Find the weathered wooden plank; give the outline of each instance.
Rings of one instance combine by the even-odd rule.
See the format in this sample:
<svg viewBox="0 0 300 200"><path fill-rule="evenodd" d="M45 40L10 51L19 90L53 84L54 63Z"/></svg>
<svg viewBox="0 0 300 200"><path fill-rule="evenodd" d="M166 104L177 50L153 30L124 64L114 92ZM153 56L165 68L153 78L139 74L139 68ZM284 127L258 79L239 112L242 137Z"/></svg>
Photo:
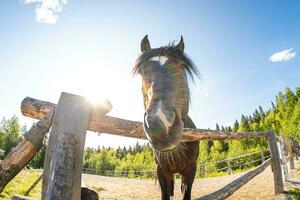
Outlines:
<svg viewBox="0 0 300 200"><path fill-rule="evenodd" d="M25 195L29 195L30 192L36 187L38 183L42 180L43 174L41 174L35 181L27 190L25 193Z"/></svg>
<svg viewBox="0 0 300 200"><path fill-rule="evenodd" d="M253 178L264 170L271 162L271 160L269 159L256 168L250 171L233 181L228 184L219 190L208 195L206 195L197 199L198 200L221 200L225 199L231 195L237 190L247 183L248 182Z"/></svg>
<svg viewBox="0 0 300 200"><path fill-rule="evenodd" d="M48 112L43 117L44 119L40 121L33 125L29 131L25 135L21 142L14 148L12 150L0 164L0 194L5 187L26 165L33 158L37 151L39 151L42 145L44 136L49 130L51 124L53 109Z"/></svg>
<svg viewBox="0 0 300 200"><path fill-rule="evenodd" d="M276 138L274 131L269 131L268 134L268 140L270 152L272 163L272 168L274 179L275 194L283 193L284 189L282 171L281 166L281 162L280 158L279 151Z"/></svg>
<svg viewBox="0 0 300 200"><path fill-rule="evenodd" d="M279 154L281 159L282 168L283 170L284 180L287 181L288 179L288 174L287 159L288 161L287 156L288 154L287 149L285 145L284 140L282 136L279 136L278 139Z"/></svg>
<svg viewBox="0 0 300 200"><path fill-rule="evenodd" d="M127 120L108 116L98 115L94 114L98 112L93 107L93 111L89 122L88 129L89 130L97 132L107 133L124 136L138 138L143 139L147 139L144 135L143 126L141 122ZM267 132L248 132L242 133L217 131L204 129L193 129L185 128L182 139L183 141L210 140L221 140L244 139L250 139L267 136ZM54 110L56 106L55 104L42 101L28 97L26 97L23 102L21 108L23 115L29 117L33 118L38 119L44 115L50 110Z"/></svg>
<svg viewBox="0 0 300 200"><path fill-rule="evenodd" d="M297 154L296 155L296 156L297 161L299 156L300 158L300 148L298 142L294 139L292 139L292 149L293 153Z"/></svg>
<svg viewBox="0 0 300 200"><path fill-rule="evenodd" d="M12 199L13 200L35 200L35 199L30 197L18 195L14 195Z"/></svg>
<svg viewBox="0 0 300 200"><path fill-rule="evenodd" d="M62 93L54 116L45 158L44 171L43 175L42 198L44 200L80 200L81 177L83 153L86 132L91 111L91 108L89 104L84 98L66 93Z"/></svg>
<svg viewBox="0 0 300 200"><path fill-rule="evenodd" d="M296 169L295 168L295 166L294 155L291 155L289 160L290 166L290 170Z"/></svg>

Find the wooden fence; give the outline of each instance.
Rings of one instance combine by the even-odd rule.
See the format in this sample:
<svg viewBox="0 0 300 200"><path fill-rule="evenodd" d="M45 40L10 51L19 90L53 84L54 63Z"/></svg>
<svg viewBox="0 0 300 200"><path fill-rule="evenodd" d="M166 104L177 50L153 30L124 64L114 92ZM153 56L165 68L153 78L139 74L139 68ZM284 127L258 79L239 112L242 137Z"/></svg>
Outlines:
<svg viewBox="0 0 300 200"><path fill-rule="evenodd" d="M87 130L143 139L145 139L142 123L113 117L105 116L110 109L106 107L94 107L83 97L66 93L62 93L57 105L53 103L42 101L28 97L24 99L21 105L22 115L40 120L25 134L24 138L6 157L0 164L0 193L6 185L32 158L41 147L45 135L51 127L50 135L46 155L43 175L42 194L42 199L46 200L61 199L66 200L70 199L75 200L80 200L83 149L85 141L85 136ZM274 131L256 132L248 132L242 133L217 131L202 129L183 129L182 141L209 140L214 140L253 139L259 137L266 138L268 141L271 159L267 159L259 166L223 188L206 197L199 199L223 199L227 197L264 169L271 163L274 177L274 185L276 194L284 192L282 171L281 164L281 160Z"/></svg>

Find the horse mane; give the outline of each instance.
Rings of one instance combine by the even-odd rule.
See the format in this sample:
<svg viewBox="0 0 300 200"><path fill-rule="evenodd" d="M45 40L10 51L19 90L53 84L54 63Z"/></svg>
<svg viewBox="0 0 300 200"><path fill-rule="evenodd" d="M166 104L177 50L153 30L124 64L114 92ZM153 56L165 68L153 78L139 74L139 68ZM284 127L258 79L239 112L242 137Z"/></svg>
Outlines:
<svg viewBox="0 0 300 200"><path fill-rule="evenodd" d="M144 62L149 60L154 57L159 56L173 57L183 62L183 65L182 65L185 77L186 77L187 83L186 83L188 90L188 97L190 102L190 90L188 82L188 80L191 80L194 84L194 77L201 78L201 76L198 70L198 69L191 59L183 52L177 48L176 47L175 42L173 42L169 44L169 45L158 48L150 49L145 50L139 57L136 62L132 71L133 75L137 74L141 71L142 65Z"/></svg>
<svg viewBox="0 0 300 200"><path fill-rule="evenodd" d="M132 71L134 75L138 74L140 72L141 66L144 62L152 58L153 57L159 56L174 57L179 60L180 60L184 63L183 65L184 71L189 78L194 82L194 76L198 77L199 79L200 75L198 69L191 59L183 52L177 48L176 47L174 42L173 42L168 45L163 47L145 50L139 57L136 62Z"/></svg>

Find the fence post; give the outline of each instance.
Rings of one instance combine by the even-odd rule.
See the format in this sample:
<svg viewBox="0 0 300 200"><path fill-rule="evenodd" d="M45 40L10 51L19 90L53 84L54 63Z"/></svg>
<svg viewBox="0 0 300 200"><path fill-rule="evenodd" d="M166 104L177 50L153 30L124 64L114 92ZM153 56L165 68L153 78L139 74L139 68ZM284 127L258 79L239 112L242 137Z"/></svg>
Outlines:
<svg viewBox="0 0 300 200"><path fill-rule="evenodd" d="M201 178L205 178L205 164L201 163L203 164L200 164L200 172Z"/></svg>
<svg viewBox="0 0 300 200"><path fill-rule="evenodd" d="M290 170L295 169L294 155L292 155L294 154L290 155L290 161L289 159L290 163L290 169L292 169Z"/></svg>
<svg viewBox="0 0 300 200"><path fill-rule="evenodd" d="M285 150L287 150L285 146L284 141L282 136L280 136L278 137L279 149L280 147L279 151L282 159L282 163L281 163L283 168L284 180L287 181L288 179L288 174L287 159L286 154L287 156L287 151Z"/></svg>
<svg viewBox="0 0 300 200"><path fill-rule="evenodd" d="M229 176L230 175L232 174L232 168L230 160L231 159L227 160L228 168L228 172L227 170Z"/></svg>
<svg viewBox="0 0 300 200"><path fill-rule="evenodd" d="M82 97L66 93L62 93L59 100L55 113L46 153L43 177L42 194L42 200L80 200L81 194L81 178L83 159L83 152L87 128L91 111L91 105Z"/></svg>
<svg viewBox="0 0 300 200"><path fill-rule="evenodd" d="M282 171L281 167L279 151L278 148L276 138L274 131L269 131L268 134L268 142L270 151L271 159L272 162L271 163L274 179L275 194L283 193L284 189L283 182Z"/></svg>
<svg viewBox="0 0 300 200"><path fill-rule="evenodd" d="M300 155L300 153L299 146L297 142L293 137L292 139L292 150L295 155L295 159L298 160Z"/></svg>
<svg viewBox="0 0 300 200"><path fill-rule="evenodd" d="M260 151L262 152L260 153L261 155L261 159L263 164L265 162L264 151Z"/></svg>

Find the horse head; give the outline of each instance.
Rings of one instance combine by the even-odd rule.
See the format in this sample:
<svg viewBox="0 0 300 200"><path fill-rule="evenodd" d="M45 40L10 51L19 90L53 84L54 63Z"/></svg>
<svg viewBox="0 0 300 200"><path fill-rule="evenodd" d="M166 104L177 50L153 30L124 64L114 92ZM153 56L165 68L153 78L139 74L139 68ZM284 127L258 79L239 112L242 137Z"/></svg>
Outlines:
<svg viewBox="0 0 300 200"><path fill-rule="evenodd" d="M143 123L145 132L148 139L154 148L155 149L162 152L169 151L175 148L181 140L183 128L183 121L187 115L189 108L189 102L190 96L188 78L193 78L194 74L198 75L198 71L194 64L184 53L184 43L182 35L180 41L177 45L173 43L167 46L158 48L151 48L147 35L146 35L141 42L141 54L136 63L133 70L133 74L140 74L142 78L142 90L145 110Z"/></svg>

